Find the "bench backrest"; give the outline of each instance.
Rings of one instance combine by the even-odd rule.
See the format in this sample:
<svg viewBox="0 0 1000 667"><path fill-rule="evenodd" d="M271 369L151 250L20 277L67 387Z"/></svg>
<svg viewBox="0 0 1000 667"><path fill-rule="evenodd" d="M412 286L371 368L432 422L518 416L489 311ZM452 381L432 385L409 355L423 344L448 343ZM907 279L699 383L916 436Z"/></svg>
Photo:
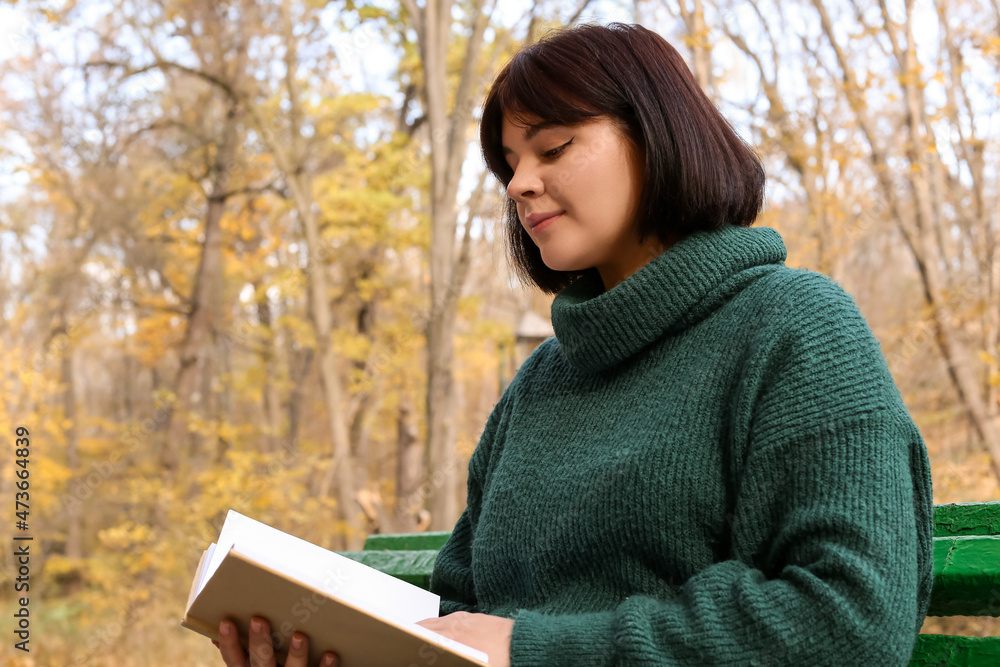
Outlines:
<svg viewBox="0 0 1000 667"><path fill-rule="evenodd" d="M985 616L1000 617L1000 502L937 504L934 509L934 582L928 616ZM340 553L423 588L428 589L436 555L450 535L450 530L410 534L370 535L362 551ZM1000 637L974 637L922 634L918 639L909 667L978 667L997 667L1000 663Z"/></svg>

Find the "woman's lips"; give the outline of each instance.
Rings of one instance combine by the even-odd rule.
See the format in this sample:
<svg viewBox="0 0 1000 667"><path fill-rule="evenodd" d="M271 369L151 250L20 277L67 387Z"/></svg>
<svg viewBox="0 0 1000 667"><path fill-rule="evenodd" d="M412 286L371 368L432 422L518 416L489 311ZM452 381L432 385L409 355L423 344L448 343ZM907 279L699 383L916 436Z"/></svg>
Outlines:
<svg viewBox="0 0 1000 667"><path fill-rule="evenodd" d="M543 231L547 228L552 224L562 217L563 213L547 218L531 228L531 232L535 233Z"/></svg>

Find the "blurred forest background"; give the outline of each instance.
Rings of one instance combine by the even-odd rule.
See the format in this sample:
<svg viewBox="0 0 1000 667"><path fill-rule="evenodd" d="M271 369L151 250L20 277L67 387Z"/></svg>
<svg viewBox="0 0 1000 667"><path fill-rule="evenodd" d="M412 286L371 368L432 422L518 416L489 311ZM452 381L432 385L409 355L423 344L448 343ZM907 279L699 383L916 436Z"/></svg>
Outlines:
<svg viewBox="0 0 1000 667"><path fill-rule="evenodd" d="M619 2L384 2L260 0L3 0L0 11L0 244L0 434L11 443L17 425L31 430L32 654L20 654L5 640L0 660L19 665L221 665L214 646L178 625L196 563L230 507L332 549L358 548L368 533L450 529L464 505L466 462L503 387L546 330L550 298L513 280L498 228L504 193L484 172L477 141L478 109L493 75L515 51L555 28L586 22L636 21L660 33L685 54L700 84L764 157L769 179L767 210L758 224L779 229L790 251L787 264L826 273L851 292L874 330L931 455L936 503L1000 499L1000 3L996 0L679 0ZM1000 634L1000 626L980 618L928 619L924 631ZM0 601L5 619L13 604L13 556L4 549ZM0 498L13 499L13 455L0 458Z"/></svg>

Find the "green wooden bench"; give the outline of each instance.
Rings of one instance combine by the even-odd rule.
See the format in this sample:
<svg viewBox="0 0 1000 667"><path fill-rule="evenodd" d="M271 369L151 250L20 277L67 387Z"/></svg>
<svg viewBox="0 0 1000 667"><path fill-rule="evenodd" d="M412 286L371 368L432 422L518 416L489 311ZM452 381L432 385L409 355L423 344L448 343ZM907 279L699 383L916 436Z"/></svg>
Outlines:
<svg viewBox="0 0 1000 667"><path fill-rule="evenodd" d="M981 616L1000 617L1000 502L945 504L935 505L934 561L934 582L928 616ZM421 587L427 589L437 552L449 538L449 531L368 536L363 551L339 552L346 556ZM972 637L948 635L920 634L909 667L1000 667L1000 637Z"/></svg>

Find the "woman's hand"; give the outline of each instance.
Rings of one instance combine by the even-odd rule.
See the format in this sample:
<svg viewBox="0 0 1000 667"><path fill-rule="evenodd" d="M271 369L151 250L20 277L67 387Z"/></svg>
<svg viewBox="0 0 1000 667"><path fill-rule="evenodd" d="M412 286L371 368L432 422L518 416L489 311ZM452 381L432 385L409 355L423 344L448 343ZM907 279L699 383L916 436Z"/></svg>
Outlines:
<svg viewBox="0 0 1000 667"><path fill-rule="evenodd" d="M249 654L243 650L240 644L235 625L230 621L225 620L220 623L219 633L220 641L212 641L220 650L227 667L277 667L271 640L269 624L266 619L254 616L251 621L251 628L249 640ZM295 632L291 638L291 646L284 667L308 667L308 638L301 633ZM337 654L327 651L321 660L318 667L337 667L339 660Z"/></svg>
<svg viewBox="0 0 1000 667"><path fill-rule="evenodd" d="M515 620L484 614L458 611L442 617L426 619L416 623L426 628L484 652L488 654L490 667L510 667L510 642Z"/></svg>

